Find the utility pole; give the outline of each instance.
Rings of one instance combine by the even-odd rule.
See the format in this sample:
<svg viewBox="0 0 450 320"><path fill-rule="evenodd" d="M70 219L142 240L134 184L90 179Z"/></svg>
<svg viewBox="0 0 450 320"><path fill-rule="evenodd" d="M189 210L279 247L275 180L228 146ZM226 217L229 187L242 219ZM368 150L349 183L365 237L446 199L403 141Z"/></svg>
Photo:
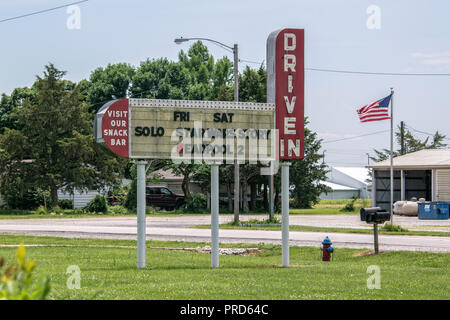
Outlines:
<svg viewBox="0 0 450 320"><path fill-rule="evenodd" d="M405 146L405 130L404 123L402 120L400 123L400 148L401 146L400 154L403 155L406 153Z"/></svg>
<svg viewBox="0 0 450 320"><path fill-rule="evenodd" d="M239 73L238 69L239 65L238 50L238 45L236 44L232 47L218 41L212 39L195 37L196 38L185 38L181 37L174 40L175 44L180 44L188 41L195 40L206 41L211 42L227 50L231 50L233 52L234 64L234 101L237 102L239 101ZM237 160L235 160L234 165L234 221L238 222L239 220L240 187L240 181L239 164ZM243 199L247 199L245 195L243 195Z"/></svg>

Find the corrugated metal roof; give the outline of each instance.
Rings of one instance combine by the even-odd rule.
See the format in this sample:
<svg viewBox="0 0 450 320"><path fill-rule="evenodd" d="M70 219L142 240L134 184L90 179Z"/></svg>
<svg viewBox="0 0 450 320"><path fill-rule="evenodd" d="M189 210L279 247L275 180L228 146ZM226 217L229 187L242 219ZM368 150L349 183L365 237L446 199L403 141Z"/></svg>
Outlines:
<svg viewBox="0 0 450 320"><path fill-rule="evenodd" d="M397 169L402 169L415 168L419 169L432 168L450 168L450 149L428 149L426 150L422 150L393 158L393 167ZM390 168L390 160L388 159L368 166L369 168L380 169L385 169Z"/></svg>

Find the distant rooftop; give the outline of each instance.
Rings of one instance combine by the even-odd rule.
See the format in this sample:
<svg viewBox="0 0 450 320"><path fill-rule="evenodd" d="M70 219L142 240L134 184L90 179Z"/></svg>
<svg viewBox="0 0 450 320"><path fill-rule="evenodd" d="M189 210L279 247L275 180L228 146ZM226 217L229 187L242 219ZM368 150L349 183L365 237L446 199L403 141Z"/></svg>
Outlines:
<svg viewBox="0 0 450 320"><path fill-rule="evenodd" d="M426 149L393 158L393 167L397 169L414 169L437 168L450 168L450 149ZM389 159L368 166L369 168L380 169L386 169L390 168L390 161Z"/></svg>
<svg viewBox="0 0 450 320"><path fill-rule="evenodd" d="M335 167L333 168L359 181L367 184L367 180L370 179L369 172L369 170L365 167Z"/></svg>
<svg viewBox="0 0 450 320"><path fill-rule="evenodd" d="M320 181L320 183L329 187L334 191L358 191L359 189L342 185L334 183L333 183L326 181Z"/></svg>

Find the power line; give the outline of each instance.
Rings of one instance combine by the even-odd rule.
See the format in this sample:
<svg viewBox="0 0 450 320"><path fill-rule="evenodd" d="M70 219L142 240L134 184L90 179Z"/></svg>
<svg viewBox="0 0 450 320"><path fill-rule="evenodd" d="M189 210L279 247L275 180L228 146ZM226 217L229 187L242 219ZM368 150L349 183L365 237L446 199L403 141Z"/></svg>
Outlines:
<svg viewBox="0 0 450 320"><path fill-rule="evenodd" d="M405 128L406 127L416 132L430 136L434 137L436 135L434 134L418 130L414 128L409 125L405 124ZM450 140L450 138L445 138L445 140Z"/></svg>
<svg viewBox="0 0 450 320"><path fill-rule="evenodd" d="M329 143L337 142L342 141L354 139L361 137L367 136L374 135L382 133L389 132L389 130L382 130L384 131L379 131L371 133L360 135L344 138L340 139L325 141L322 142L322 144Z"/></svg>
<svg viewBox="0 0 450 320"><path fill-rule="evenodd" d="M450 76L450 73L401 73L383 72L379 72L357 71L341 70L329 69L309 68L305 68L305 70L323 72L336 73L353 74L370 75L393 76Z"/></svg>
<svg viewBox="0 0 450 320"><path fill-rule="evenodd" d="M342 70L332 69L314 68L310 68L306 67L305 70L310 71L323 72L334 73L351 74L366 75L389 76L450 76L450 73L405 73L383 72L378 72L360 71ZM240 62L244 62L261 65L265 62L258 62L249 60L239 59Z"/></svg>
<svg viewBox="0 0 450 320"><path fill-rule="evenodd" d="M264 63L264 61L260 62L252 61L243 59L239 59L239 62L243 62L253 64L259 65L263 65Z"/></svg>
<svg viewBox="0 0 450 320"><path fill-rule="evenodd" d="M6 22L27 17L44 13L56 10L67 7L73 5L79 4L90 1L88 0L81 0L83 1L79 1L51 8L43 10L17 16L0 20L0 23Z"/></svg>

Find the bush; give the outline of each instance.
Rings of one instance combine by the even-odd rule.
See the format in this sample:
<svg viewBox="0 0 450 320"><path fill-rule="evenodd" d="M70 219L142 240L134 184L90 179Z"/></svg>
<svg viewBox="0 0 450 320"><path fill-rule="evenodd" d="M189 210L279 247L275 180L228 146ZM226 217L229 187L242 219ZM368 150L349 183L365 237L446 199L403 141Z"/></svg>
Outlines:
<svg viewBox="0 0 450 320"><path fill-rule="evenodd" d="M353 196L351 200L339 211L344 212L351 212L355 211L355 203L359 197Z"/></svg>
<svg viewBox="0 0 450 320"><path fill-rule="evenodd" d="M22 243L17 250L17 265L10 265L4 272L0 272L0 300L6 299L7 300L45 300L49 293L50 289L49 279L46 277L36 281L33 278L32 272L35 267L34 260L26 261L26 249ZM4 264L4 259L0 257L0 271Z"/></svg>
<svg viewBox="0 0 450 320"><path fill-rule="evenodd" d="M240 221L238 225L246 226L259 225L277 225L281 224L281 222L278 218L274 216L272 220L268 219L261 220L255 219L251 219L247 221Z"/></svg>
<svg viewBox="0 0 450 320"><path fill-rule="evenodd" d="M385 223L380 229L383 231L396 232L407 232L408 230L398 225L394 225L389 223Z"/></svg>
<svg viewBox="0 0 450 320"><path fill-rule="evenodd" d="M108 210L108 208L106 200L104 196L102 195L96 195L95 198L90 201L85 208L86 211L91 212L102 213L106 213Z"/></svg>
<svg viewBox="0 0 450 320"><path fill-rule="evenodd" d="M39 206L37 210L34 212L39 215L44 215L48 213L46 208L43 206Z"/></svg>
<svg viewBox="0 0 450 320"><path fill-rule="evenodd" d="M110 206L108 209L108 213L112 214L113 215L121 215L130 214L130 211L126 208L122 206L118 205L114 206Z"/></svg>
<svg viewBox="0 0 450 320"><path fill-rule="evenodd" d="M28 190L22 193L19 191L21 187L17 187L12 190L4 190L2 196L8 208L15 209L29 210L33 210L42 205L46 202L48 206L51 202L50 197L42 192L39 188L33 190L33 189Z"/></svg>
<svg viewBox="0 0 450 320"><path fill-rule="evenodd" d="M130 188L128 192L123 206L129 210L135 210L137 207L137 181L135 180L133 180L131 184Z"/></svg>
<svg viewBox="0 0 450 320"><path fill-rule="evenodd" d="M192 199L192 200L186 202L185 209L186 211L191 212L197 212L206 209L207 203L207 196L201 193L195 195Z"/></svg>
<svg viewBox="0 0 450 320"><path fill-rule="evenodd" d="M73 209L73 201L71 200L59 200L58 202L58 206L62 209Z"/></svg>

